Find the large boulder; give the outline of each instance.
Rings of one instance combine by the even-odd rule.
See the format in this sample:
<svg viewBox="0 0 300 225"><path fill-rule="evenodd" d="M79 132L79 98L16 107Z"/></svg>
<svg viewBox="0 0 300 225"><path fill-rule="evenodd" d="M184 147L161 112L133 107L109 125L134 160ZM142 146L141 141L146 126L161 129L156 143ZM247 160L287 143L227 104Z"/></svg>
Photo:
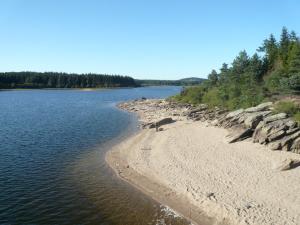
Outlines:
<svg viewBox="0 0 300 225"><path fill-rule="evenodd" d="M253 130L249 128L245 129L235 129L232 134L229 135L230 137L228 141L228 143L232 143L244 140L251 137L253 133Z"/></svg>
<svg viewBox="0 0 300 225"><path fill-rule="evenodd" d="M292 151L294 144L294 149L297 149L297 143L294 142L294 140L298 139L300 136L300 131L298 131L290 135L286 136L279 140L275 143L270 146L272 150L277 150Z"/></svg>
<svg viewBox="0 0 300 225"><path fill-rule="evenodd" d="M244 109L239 109L235 111L233 111L231 112L226 115L226 119L230 119L236 117L240 115L244 112Z"/></svg>
<svg viewBox="0 0 300 225"><path fill-rule="evenodd" d="M288 129L289 127L284 123L287 121L283 120L277 120L269 123L265 123L265 121L261 121L257 126L254 132L253 137L253 141L261 143L261 144L268 143L269 140L268 139L269 136L274 134L283 130L284 131ZM276 139L275 137L274 141Z"/></svg>
<svg viewBox="0 0 300 225"><path fill-rule="evenodd" d="M249 114L245 114L245 118L244 123L247 128L250 128L255 129L259 123L259 122L263 120L264 117L272 113L270 112L272 111L260 111L262 112L257 112Z"/></svg>
<svg viewBox="0 0 300 225"><path fill-rule="evenodd" d="M281 120L287 118L287 114L285 113L277 113L279 114L272 115L265 118L264 117L264 122L267 123L269 123L274 121Z"/></svg>
<svg viewBox="0 0 300 225"><path fill-rule="evenodd" d="M283 136L287 133L283 130L278 130L280 131L274 132L267 137L267 142L272 142L277 140L283 137L285 137Z"/></svg>
<svg viewBox="0 0 300 225"><path fill-rule="evenodd" d="M286 136L282 139L280 143L281 143L282 150L286 151L290 151L294 140L298 138L299 136L300 138L300 131L297 132L288 136Z"/></svg>
<svg viewBox="0 0 300 225"><path fill-rule="evenodd" d="M255 112L264 111L270 108L270 105L271 107L273 103L271 102L267 102L260 104L254 107L249 108L245 109L245 112L250 113Z"/></svg>

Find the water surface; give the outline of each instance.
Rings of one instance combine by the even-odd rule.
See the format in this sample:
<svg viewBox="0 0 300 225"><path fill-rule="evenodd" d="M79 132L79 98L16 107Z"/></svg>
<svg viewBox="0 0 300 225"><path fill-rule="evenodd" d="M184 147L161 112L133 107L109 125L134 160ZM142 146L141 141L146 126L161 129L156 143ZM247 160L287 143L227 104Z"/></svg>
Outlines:
<svg viewBox="0 0 300 225"><path fill-rule="evenodd" d="M158 224L188 224L184 219L178 218L167 209L124 182L118 179L104 161L104 155L111 143L136 130L137 122L135 116L122 111L116 108L115 104L122 101L144 97L151 98L163 98L179 92L180 87L150 87L146 88L85 91L75 90L44 90L4 91L0 92L0 224L108 224L125 225Z"/></svg>

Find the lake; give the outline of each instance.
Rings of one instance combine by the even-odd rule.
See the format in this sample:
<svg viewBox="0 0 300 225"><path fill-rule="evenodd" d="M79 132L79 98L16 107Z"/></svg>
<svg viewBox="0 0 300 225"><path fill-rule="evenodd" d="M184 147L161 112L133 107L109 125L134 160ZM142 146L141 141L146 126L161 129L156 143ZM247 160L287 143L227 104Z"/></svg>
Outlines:
<svg viewBox="0 0 300 225"><path fill-rule="evenodd" d="M117 177L105 162L104 155L111 145L136 131L138 123L136 116L115 108L118 102L144 97L149 98L164 98L178 93L181 89L180 87L147 87L143 88L113 89L87 91L79 90L36 90L0 91L0 224L109 224L124 225L161 224L190 224L182 218L179 217L166 207L159 204Z"/></svg>

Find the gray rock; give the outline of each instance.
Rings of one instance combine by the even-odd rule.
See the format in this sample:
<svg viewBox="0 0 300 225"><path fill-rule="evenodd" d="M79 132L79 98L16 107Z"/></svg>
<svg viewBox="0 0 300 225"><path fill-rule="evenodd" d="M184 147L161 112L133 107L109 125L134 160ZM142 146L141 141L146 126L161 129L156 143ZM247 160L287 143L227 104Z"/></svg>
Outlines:
<svg viewBox="0 0 300 225"><path fill-rule="evenodd" d="M281 130L286 130L287 128L287 127L284 120L276 120L278 121L274 121L267 124L263 121L260 122L256 128L254 132L253 137L254 142L258 142L262 144L265 143L267 143L267 139L270 134L278 132Z"/></svg>
<svg viewBox="0 0 300 225"><path fill-rule="evenodd" d="M269 145L269 148L272 150L280 150L282 147L280 141L276 141L278 142L274 142Z"/></svg>
<svg viewBox="0 0 300 225"><path fill-rule="evenodd" d="M237 116L244 112L244 109L238 109L240 110L233 111L229 113L226 115L226 119L229 119Z"/></svg>
<svg viewBox="0 0 300 225"><path fill-rule="evenodd" d="M284 130L280 130L271 134L267 137L267 142L271 142L277 140L281 138L285 135L285 131Z"/></svg>
<svg viewBox="0 0 300 225"><path fill-rule="evenodd" d="M273 103L271 102L267 102L260 104L257 106L245 109L245 112L257 112L266 110L270 108L270 105L271 107Z"/></svg>
<svg viewBox="0 0 300 225"><path fill-rule="evenodd" d="M209 107L207 106L208 105L202 104L200 105L196 108L191 109L185 112L184 115L185 115L189 117L191 117L195 114L203 111L207 109Z"/></svg>
<svg viewBox="0 0 300 225"><path fill-rule="evenodd" d="M246 119L244 121L245 126L248 128L250 128L255 129L259 123L259 122L263 120L263 118L271 113L271 111L261 111L263 112L258 112L250 114L247 114L245 115Z"/></svg>
<svg viewBox="0 0 300 225"><path fill-rule="evenodd" d="M272 115L265 118L264 117L264 122L267 123L273 122L274 121L281 120L287 118L287 114L285 113L281 113L273 115Z"/></svg>
<svg viewBox="0 0 300 225"><path fill-rule="evenodd" d="M295 139L291 147L291 150L292 152L300 154L300 138L296 138L298 139Z"/></svg>
<svg viewBox="0 0 300 225"><path fill-rule="evenodd" d="M290 135L294 133L295 133L300 130L300 128L299 127L295 127L297 128L294 128L286 130L286 135Z"/></svg>
<svg viewBox="0 0 300 225"><path fill-rule="evenodd" d="M300 166L300 160L290 159L286 159L274 166L274 169L278 171L283 171L292 169L297 167Z"/></svg>
<svg viewBox="0 0 300 225"><path fill-rule="evenodd" d="M295 120L287 119L285 123L290 129L298 127L297 126L297 122L293 121Z"/></svg>
<svg viewBox="0 0 300 225"><path fill-rule="evenodd" d="M151 129L152 128L157 128L163 125L169 124L174 122L174 120L172 118L168 117L169 118L164 118L155 122L150 124L149 128Z"/></svg>
<svg viewBox="0 0 300 225"><path fill-rule="evenodd" d="M281 139L280 143L282 147L282 150L289 151L291 148L294 140L298 138L299 136L300 138L300 131L297 132L291 135L287 136L285 136L285 137Z"/></svg>
<svg viewBox="0 0 300 225"><path fill-rule="evenodd" d="M245 129L235 130L233 135L232 136L229 140L228 143L232 143L236 142L241 141L248 138L252 136L253 132L253 130L249 128Z"/></svg>

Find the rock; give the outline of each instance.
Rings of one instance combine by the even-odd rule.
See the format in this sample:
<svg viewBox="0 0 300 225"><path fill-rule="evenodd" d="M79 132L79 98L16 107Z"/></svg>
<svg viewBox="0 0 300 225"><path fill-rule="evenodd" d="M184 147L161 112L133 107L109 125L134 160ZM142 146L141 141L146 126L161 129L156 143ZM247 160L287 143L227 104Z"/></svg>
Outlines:
<svg viewBox="0 0 300 225"><path fill-rule="evenodd" d="M283 150L288 151L290 150L292 145L293 141L299 137L300 137L300 131L297 132L291 135L287 136L286 135L283 139L282 138L280 142L283 149Z"/></svg>
<svg viewBox="0 0 300 225"><path fill-rule="evenodd" d="M267 138L267 142L271 142L277 140L281 138L285 135L285 131L284 130L280 130L280 131L270 134Z"/></svg>
<svg viewBox="0 0 300 225"><path fill-rule="evenodd" d="M291 147L291 150L292 152L300 154L300 138L296 138L298 139L295 139Z"/></svg>
<svg viewBox="0 0 300 225"><path fill-rule="evenodd" d="M285 123L290 129L298 127L297 126L297 122L293 121L295 120L287 119Z"/></svg>
<svg viewBox="0 0 300 225"><path fill-rule="evenodd" d="M265 118L264 117L264 122L267 123L273 122L274 121L281 120L287 118L287 114L285 113L281 113L277 114L274 115L270 116L269 116Z"/></svg>
<svg viewBox="0 0 300 225"><path fill-rule="evenodd" d="M258 142L262 144L268 142L268 140L267 138L271 135L282 130L287 130L288 128L286 124L285 125L285 120L277 120L266 124L265 121L261 121L256 128L254 132L253 137L254 142Z"/></svg>
<svg viewBox="0 0 300 225"><path fill-rule="evenodd" d="M233 143L239 141L241 141L248 138L252 136L253 132L253 130L249 128L245 129L241 129L238 131L233 131L235 132L229 140L228 143Z"/></svg>
<svg viewBox="0 0 300 225"><path fill-rule="evenodd" d="M289 135L294 133L300 130L300 128L299 127L295 127L297 128L294 128L286 130L286 135Z"/></svg>
<svg viewBox="0 0 300 225"><path fill-rule="evenodd" d="M271 102L264 102L266 103L262 103L257 106L245 109L245 112L249 113L250 111L250 113L253 112L257 112L266 110L270 108L270 105L271 107L273 103Z"/></svg>
<svg viewBox="0 0 300 225"><path fill-rule="evenodd" d="M226 115L226 119L229 119L237 116L243 113L244 111L244 109L240 109L229 113Z"/></svg>
<svg viewBox="0 0 300 225"><path fill-rule="evenodd" d="M250 114L246 115L248 114L245 115L246 119L244 121L245 126L248 128L250 128L255 129L259 123L259 122L263 120L263 118L271 113L271 111L261 111L263 112L258 112Z"/></svg>
<svg viewBox="0 0 300 225"><path fill-rule="evenodd" d="M280 150L282 147L280 142L278 141L276 142L274 142L269 145L269 148L272 150Z"/></svg>
<svg viewBox="0 0 300 225"><path fill-rule="evenodd" d="M200 105L196 108L191 109L185 112L184 111L184 115L189 116L187 117L191 117L193 114L201 112L207 109L208 107L207 105L203 104Z"/></svg>
<svg viewBox="0 0 300 225"><path fill-rule="evenodd" d="M168 118L164 118L153 123L150 123L152 124L148 127L151 129L152 128L158 128L160 126L172 123L175 121L171 118L169 116Z"/></svg>
<svg viewBox="0 0 300 225"><path fill-rule="evenodd" d="M284 160L277 165L274 166L274 169L278 171L283 171L292 169L297 167L300 166L300 160L290 159L286 159Z"/></svg>
<svg viewBox="0 0 300 225"><path fill-rule="evenodd" d="M216 119L212 121L211 124L213 126L217 126L219 123L219 121L220 120Z"/></svg>
<svg viewBox="0 0 300 225"><path fill-rule="evenodd" d="M158 130L159 131L163 131L164 130L161 126Z"/></svg>

